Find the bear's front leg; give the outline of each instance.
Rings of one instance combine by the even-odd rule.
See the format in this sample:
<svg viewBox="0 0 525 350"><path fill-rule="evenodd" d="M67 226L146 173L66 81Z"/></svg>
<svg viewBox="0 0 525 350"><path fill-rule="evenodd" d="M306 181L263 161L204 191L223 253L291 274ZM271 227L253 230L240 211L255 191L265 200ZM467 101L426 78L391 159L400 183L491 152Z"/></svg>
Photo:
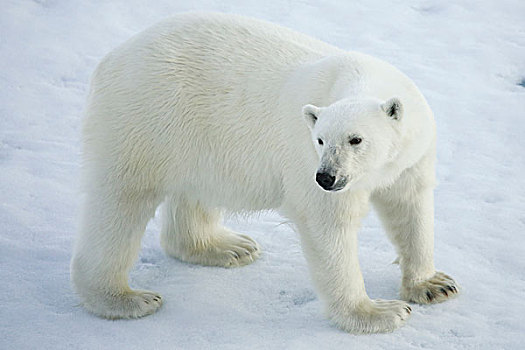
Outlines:
<svg viewBox="0 0 525 350"><path fill-rule="evenodd" d="M350 206L330 205L330 194L325 194L322 207L318 207L310 203L309 208L303 208L305 214L295 218L301 237L302 245L317 291L325 303L329 317L339 328L352 333L371 333L390 332L403 325L410 315L411 309L405 302L397 300L371 300L366 293L363 279L359 265L357 247L357 235L361 219L366 213L368 195L364 195Z"/></svg>
<svg viewBox="0 0 525 350"><path fill-rule="evenodd" d="M401 299L408 301L423 304L442 302L456 296L459 291L457 283L449 276L441 272L435 272L433 255L434 243L434 218L433 177L433 163L428 157L412 168L404 171L396 182L387 189L381 190L373 194L372 199L391 240L394 244L399 255L399 262L402 272Z"/></svg>

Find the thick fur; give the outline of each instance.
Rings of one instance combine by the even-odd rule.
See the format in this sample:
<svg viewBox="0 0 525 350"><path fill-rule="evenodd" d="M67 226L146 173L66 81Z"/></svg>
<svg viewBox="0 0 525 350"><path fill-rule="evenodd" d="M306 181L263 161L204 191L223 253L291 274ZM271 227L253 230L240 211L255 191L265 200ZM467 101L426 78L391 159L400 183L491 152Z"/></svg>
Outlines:
<svg viewBox="0 0 525 350"><path fill-rule="evenodd" d="M232 232L221 225L221 211L247 211L277 209L294 223L298 230L313 279L330 317L338 327L353 333L393 331L409 317L410 307L403 301L370 300L366 294L357 256L357 232L372 200L399 254L403 278L401 295L404 300L425 303L442 301L458 292L454 280L435 271L433 260L433 198L435 147L435 132L432 112L413 82L391 65L366 55L342 50L276 25L233 15L184 13L142 32L106 56L94 73L83 132L83 144L85 197L82 218L71 265L72 281L87 310L106 318L134 318L153 313L162 303L160 296L154 292L130 290L127 275L138 254L143 230L159 204L165 202L161 242L164 250L173 257L196 264L231 267L250 263L259 256L259 245L249 237ZM316 182L316 173L321 170L335 175L337 188L324 190ZM357 136L362 140L357 146L347 141Z"/></svg>

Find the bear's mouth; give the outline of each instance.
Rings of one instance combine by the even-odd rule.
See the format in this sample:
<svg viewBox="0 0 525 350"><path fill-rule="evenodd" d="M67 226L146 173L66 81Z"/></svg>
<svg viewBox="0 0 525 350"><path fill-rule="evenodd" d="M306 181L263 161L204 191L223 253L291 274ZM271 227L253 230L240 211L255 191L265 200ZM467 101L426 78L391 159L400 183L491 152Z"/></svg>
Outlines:
<svg viewBox="0 0 525 350"><path fill-rule="evenodd" d="M341 177L340 179L336 181L331 189L329 189L329 191L334 192L342 190L347 184L348 183L348 179L345 175L345 177Z"/></svg>

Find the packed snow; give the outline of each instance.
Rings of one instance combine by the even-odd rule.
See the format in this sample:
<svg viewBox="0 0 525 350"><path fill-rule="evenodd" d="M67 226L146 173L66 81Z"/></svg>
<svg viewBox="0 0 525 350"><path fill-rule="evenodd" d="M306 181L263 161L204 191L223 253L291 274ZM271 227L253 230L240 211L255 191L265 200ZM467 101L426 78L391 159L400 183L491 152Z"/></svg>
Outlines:
<svg viewBox="0 0 525 350"><path fill-rule="evenodd" d="M0 349L407 349L428 348L451 349L519 349L525 341L525 253L525 137L525 2L519 0L481 1L364 1L255 1L208 0L143 2L138 0L104 1L2 0L0 15L0 277ZM296 232L282 217L272 212L246 217L227 217L226 224L257 239L263 250L262 258L250 266L234 269L203 267L183 263L165 256L159 245L159 222L156 217L147 227L140 256L131 275L131 286L160 292L166 301L158 313L139 320L104 321L81 309L69 283L69 263L75 231L79 193L80 126L91 73L103 55L134 34L172 14L191 9L243 14L274 22L308 34L345 49L365 52L393 63L416 82L433 108L438 128L435 258L437 268L453 275L462 287L462 295L448 302L429 306L414 306L412 316L404 327L390 334L356 336L339 331L322 315L322 306L312 286ZM373 298L398 299L400 277L399 266L390 264L397 256L372 212L360 232L360 260L369 295Z"/></svg>

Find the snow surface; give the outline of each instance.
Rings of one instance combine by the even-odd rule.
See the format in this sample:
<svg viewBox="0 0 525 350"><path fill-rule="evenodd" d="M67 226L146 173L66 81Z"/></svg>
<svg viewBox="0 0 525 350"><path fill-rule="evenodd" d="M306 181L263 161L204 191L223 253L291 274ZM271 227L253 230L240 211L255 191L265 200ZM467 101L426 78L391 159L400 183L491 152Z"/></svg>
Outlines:
<svg viewBox="0 0 525 350"><path fill-rule="evenodd" d="M395 349L519 349L525 341L525 256L525 183L525 140L525 2L518 0L480 1L384 1L284 1L270 0L229 1L209 0L175 1L1 0L0 23L0 296L0 349ZM249 233L263 246L263 257L251 266L231 270L194 266L166 257L159 247L159 219L152 220L146 232L140 257L131 275L131 285L161 292L166 303L158 313L140 320L108 321L92 316L79 307L69 283L69 263L76 222L79 164L79 127L90 75L98 61L111 49L135 33L176 12L188 10L210 10L239 13L265 19L299 30L345 49L365 52L392 62L416 81L434 110L438 127L438 186L436 190L436 267L454 276L463 287L461 297L443 304L415 307L408 325L391 334L353 336L333 328L322 314L321 305L314 292L296 234L276 213L265 213L248 218L229 218L227 224L239 231ZM396 257L374 214L370 214L360 235L360 259L370 297L398 298L400 271L391 262Z"/></svg>

